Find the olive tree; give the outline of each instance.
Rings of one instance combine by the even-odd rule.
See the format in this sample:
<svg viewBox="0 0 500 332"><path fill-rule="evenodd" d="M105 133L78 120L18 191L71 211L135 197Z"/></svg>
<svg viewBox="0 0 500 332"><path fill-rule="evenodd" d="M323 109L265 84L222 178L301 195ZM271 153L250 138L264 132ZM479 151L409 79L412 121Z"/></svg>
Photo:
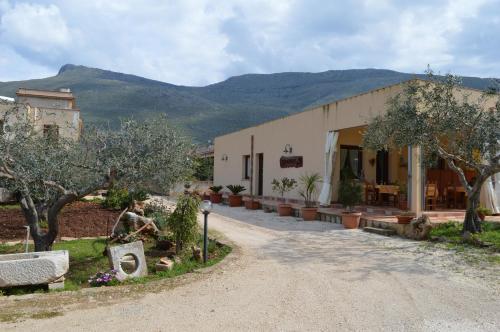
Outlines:
<svg viewBox="0 0 500 332"><path fill-rule="evenodd" d="M169 124L165 116L160 116L146 121L124 120L116 131L103 128L86 128L77 140L55 135L42 135L36 126L36 122L29 118L22 105L14 105L3 115L4 129L0 139L0 186L14 192L17 197L34 241L36 251L49 251L58 234L58 215L65 206L97 190L116 186L125 187L132 191L151 187L167 189L190 172L192 144ZM48 225L48 231L43 231L39 225L44 220Z"/></svg>
<svg viewBox="0 0 500 332"><path fill-rule="evenodd" d="M403 91L388 102L386 113L373 119L364 134L364 146L376 150L392 147L421 146L424 164L429 164L440 156L457 175L467 194L467 209L462 230L473 233L482 231L476 210L479 205L479 198L482 185L493 174L500 172L499 156L500 134L500 103L497 89L492 89L476 98L462 88L460 79L452 74L441 77L435 76L429 71L427 80L415 80L407 82L404 86ZM464 172L465 168L474 170L476 176L469 182Z"/></svg>

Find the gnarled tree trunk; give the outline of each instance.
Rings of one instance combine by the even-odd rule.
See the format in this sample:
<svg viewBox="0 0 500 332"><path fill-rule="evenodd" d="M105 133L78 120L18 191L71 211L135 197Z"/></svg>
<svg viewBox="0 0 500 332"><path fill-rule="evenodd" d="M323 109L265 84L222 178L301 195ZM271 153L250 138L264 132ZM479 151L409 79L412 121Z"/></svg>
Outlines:
<svg viewBox="0 0 500 332"><path fill-rule="evenodd" d="M480 191L472 191L470 195L467 200L467 208L463 225L463 233L467 232L474 233L481 232L481 222L477 213L477 209L479 206L479 201Z"/></svg>

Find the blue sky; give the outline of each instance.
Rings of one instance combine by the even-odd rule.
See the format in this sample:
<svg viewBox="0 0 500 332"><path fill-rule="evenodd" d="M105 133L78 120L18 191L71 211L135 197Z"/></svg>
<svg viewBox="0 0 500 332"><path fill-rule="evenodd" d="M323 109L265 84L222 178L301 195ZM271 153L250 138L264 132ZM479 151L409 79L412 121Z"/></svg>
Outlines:
<svg viewBox="0 0 500 332"><path fill-rule="evenodd" d="M482 77L500 77L500 0L400 1L375 0L353 1L315 0L276 1L270 0L216 0L143 1L131 0L50 0L28 1L0 0L0 81L17 80L55 75L60 66L67 63L79 64L133 74L176 84L203 85L223 80L230 76L248 73L267 73L289 71L304 71L317 72L332 69L369 68L384 68L413 73L422 73L429 63L435 71Z"/></svg>

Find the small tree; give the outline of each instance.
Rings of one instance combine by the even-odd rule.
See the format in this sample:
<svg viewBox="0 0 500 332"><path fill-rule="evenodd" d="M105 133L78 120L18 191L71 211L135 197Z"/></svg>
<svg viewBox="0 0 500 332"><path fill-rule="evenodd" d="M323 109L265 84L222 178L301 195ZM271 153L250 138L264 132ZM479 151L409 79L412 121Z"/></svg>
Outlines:
<svg viewBox="0 0 500 332"><path fill-rule="evenodd" d="M120 127L114 131L96 128L86 128L78 140L61 137L53 138L44 138L27 115L23 105L15 105L2 115L5 126L3 135L0 135L0 186L16 193L34 241L36 251L49 251L58 234L58 213L67 205L99 189L108 188L112 185L121 188L127 188L132 192L154 186L166 189L185 177L192 167L189 152L193 150L191 144L172 127L164 116L141 122L130 120L122 121ZM40 222L48 222L48 232L42 232Z"/></svg>
<svg viewBox="0 0 500 332"><path fill-rule="evenodd" d="M279 193L282 198L284 197L284 194L292 190L296 187L297 183L295 179L284 177L280 179L282 180L274 179L273 180L271 184L272 184L272 190L275 192Z"/></svg>
<svg viewBox="0 0 500 332"><path fill-rule="evenodd" d="M457 174L467 194L467 209L462 230L474 233L481 231L480 221L476 212L478 206L481 187L488 178L494 174L500 172L499 154L500 136L500 103L497 89L493 89L478 99L473 98L461 89L459 78L452 75L437 78L429 71L427 81L411 81L405 84L403 92L397 95L389 101L386 114L375 118L364 134L364 146L375 150L384 149L389 147L420 146L423 153L424 163L429 164L438 156L445 160L450 168ZM475 170L475 178L468 182L463 169L465 167ZM494 107L488 108L487 103L494 101Z"/></svg>
<svg viewBox="0 0 500 332"><path fill-rule="evenodd" d="M299 179L301 186L299 190L299 194L304 198L305 205L307 208L311 207L315 207L316 203L317 185L321 178L318 173L314 173L310 174L306 174L302 175Z"/></svg>
<svg viewBox="0 0 500 332"><path fill-rule="evenodd" d="M362 200L362 188L360 184L359 184L357 180L348 178L345 178L340 181L339 191L339 195L338 199L341 204L345 207L347 212L352 212L352 208L357 204L359 204Z"/></svg>
<svg viewBox="0 0 500 332"><path fill-rule="evenodd" d="M175 209L168 219L168 228L173 232L176 244L176 253L179 254L183 249L185 244L195 241L198 234L197 215L200 204L200 200L198 197L187 194L179 196Z"/></svg>

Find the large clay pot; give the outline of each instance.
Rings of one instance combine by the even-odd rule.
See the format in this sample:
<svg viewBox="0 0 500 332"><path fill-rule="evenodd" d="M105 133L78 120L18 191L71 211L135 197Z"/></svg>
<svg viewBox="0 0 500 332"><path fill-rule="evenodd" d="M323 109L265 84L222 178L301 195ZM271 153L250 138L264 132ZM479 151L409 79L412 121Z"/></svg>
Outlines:
<svg viewBox="0 0 500 332"><path fill-rule="evenodd" d="M359 228L360 218L362 214L358 212L343 212L342 215L342 223L345 229L355 229Z"/></svg>
<svg viewBox="0 0 500 332"><path fill-rule="evenodd" d="M210 200L212 203L216 203L217 204L222 202L222 194L218 193L211 193L210 196Z"/></svg>
<svg viewBox="0 0 500 332"><path fill-rule="evenodd" d="M246 200L245 203L245 208L248 209L252 210L256 210L260 208L260 204L259 201L253 200Z"/></svg>
<svg viewBox="0 0 500 332"><path fill-rule="evenodd" d="M291 216L292 214L292 205L283 203L278 205L278 212L279 216Z"/></svg>
<svg viewBox="0 0 500 332"><path fill-rule="evenodd" d="M240 195L234 195L230 194L228 197L229 205L231 207L238 207L242 206L242 196Z"/></svg>
<svg viewBox="0 0 500 332"><path fill-rule="evenodd" d="M302 217L304 221L309 221L316 220L317 210L317 208L315 207L302 207L301 209Z"/></svg>
<svg viewBox="0 0 500 332"><path fill-rule="evenodd" d="M409 224L415 217L415 215L399 215L395 216L397 217L398 224Z"/></svg>

